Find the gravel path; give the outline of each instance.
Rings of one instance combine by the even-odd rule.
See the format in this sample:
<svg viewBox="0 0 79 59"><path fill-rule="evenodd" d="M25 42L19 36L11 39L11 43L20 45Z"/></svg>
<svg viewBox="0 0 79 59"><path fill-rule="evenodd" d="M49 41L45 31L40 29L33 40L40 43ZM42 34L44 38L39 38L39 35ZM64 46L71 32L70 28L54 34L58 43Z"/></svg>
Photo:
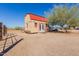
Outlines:
<svg viewBox="0 0 79 59"><path fill-rule="evenodd" d="M7 56L5 55L10 56L61 56L59 55L63 56L65 55L66 56L77 55L75 56L79 55L79 33L78 32L76 33L45 33L31 34L27 34L20 31L9 31L11 34L12 32L20 36L21 37L25 38L24 39L10 50L4 55Z"/></svg>

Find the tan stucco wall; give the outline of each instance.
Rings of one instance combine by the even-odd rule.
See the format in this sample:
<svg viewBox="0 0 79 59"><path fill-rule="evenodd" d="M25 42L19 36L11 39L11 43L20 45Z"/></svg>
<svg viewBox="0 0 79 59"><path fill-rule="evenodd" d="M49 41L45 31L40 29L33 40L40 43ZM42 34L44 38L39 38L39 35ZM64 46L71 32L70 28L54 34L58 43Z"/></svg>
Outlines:
<svg viewBox="0 0 79 59"><path fill-rule="evenodd" d="M39 25L40 23L45 24L45 28L46 26L46 22L43 22L34 20L30 20L30 16L28 14L25 18L25 31L30 31L31 33L36 32L40 32L39 29ZM37 28L35 27L35 23L37 23ZM27 29L26 23L28 23L28 27Z"/></svg>
<svg viewBox="0 0 79 59"><path fill-rule="evenodd" d="M29 28L27 28L27 24L28 24L29 27L29 24L28 24L30 22L30 16L28 15L25 16L25 18L24 18L24 29L25 31L29 30ZM26 23L27 23L27 24Z"/></svg>

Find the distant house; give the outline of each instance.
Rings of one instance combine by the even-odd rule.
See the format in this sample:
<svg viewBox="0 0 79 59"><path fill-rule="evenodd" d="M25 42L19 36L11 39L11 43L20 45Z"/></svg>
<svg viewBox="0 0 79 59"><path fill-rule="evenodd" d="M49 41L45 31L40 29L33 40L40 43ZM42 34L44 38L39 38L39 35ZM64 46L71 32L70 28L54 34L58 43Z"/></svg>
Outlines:
<svg viewBox="0 0 79 59"><path fill-rule="evenodd" d="M46 24L48 20L47 18L33 14L30 13L26 15L25 18L25 26L24 30L27 32L33 33L40 32L46 32Z"/></svg>

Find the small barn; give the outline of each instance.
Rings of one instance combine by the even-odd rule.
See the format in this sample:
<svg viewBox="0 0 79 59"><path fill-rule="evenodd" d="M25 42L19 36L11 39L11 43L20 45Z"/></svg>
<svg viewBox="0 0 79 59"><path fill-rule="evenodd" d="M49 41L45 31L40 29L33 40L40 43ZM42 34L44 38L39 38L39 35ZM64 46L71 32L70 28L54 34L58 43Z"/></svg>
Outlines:
<svg viewBox="0 0 79 59"><path fill-rule="evenodd" d="M35 33L40 32L46 32L47 28L46 30L47 26L47 23L48 19L42 16L39 16L34 14L28 13L30 14L25 15L25 20L24 18L25 24L24 28L25 32Z"/></svg>

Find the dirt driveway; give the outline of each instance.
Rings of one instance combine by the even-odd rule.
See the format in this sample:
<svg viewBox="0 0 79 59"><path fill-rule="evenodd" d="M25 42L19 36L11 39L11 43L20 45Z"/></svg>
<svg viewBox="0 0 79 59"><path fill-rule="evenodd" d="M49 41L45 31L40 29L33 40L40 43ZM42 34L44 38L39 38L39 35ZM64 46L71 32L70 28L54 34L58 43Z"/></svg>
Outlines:
<svg viewBox="0 0 79 59"><path fill-rule="evenodd" d="M56 56L59 55L57 56L63 55L61 56L65 55L67 56L68 54L68 56L75 55L79 55L79 33L78 32L76 33L45 33L31 34L27 34L20 31L8 31L12 33L12 32L18 35L23 37L24 39L10 50L4 55L11 56Z"/></svg>

